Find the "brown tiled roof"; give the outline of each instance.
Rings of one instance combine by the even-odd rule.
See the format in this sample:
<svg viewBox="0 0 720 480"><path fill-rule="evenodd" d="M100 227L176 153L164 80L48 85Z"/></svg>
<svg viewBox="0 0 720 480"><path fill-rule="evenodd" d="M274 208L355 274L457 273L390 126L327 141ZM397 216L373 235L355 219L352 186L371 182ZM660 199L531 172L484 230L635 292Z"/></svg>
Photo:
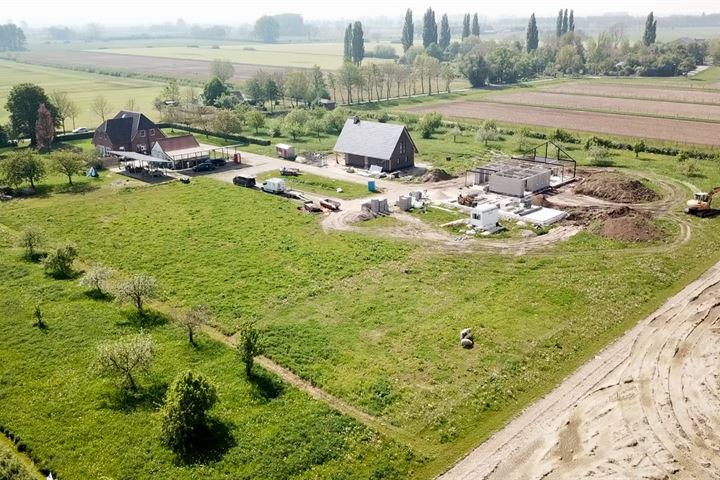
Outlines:
<svg viewBox="0 0 720 480"><path fill-rule="evenodd" d="M157 140L157 143L165 153L170 153L176 151L194 148L198 148L199 144L192 134L173 137L168 137Z"/></svg>

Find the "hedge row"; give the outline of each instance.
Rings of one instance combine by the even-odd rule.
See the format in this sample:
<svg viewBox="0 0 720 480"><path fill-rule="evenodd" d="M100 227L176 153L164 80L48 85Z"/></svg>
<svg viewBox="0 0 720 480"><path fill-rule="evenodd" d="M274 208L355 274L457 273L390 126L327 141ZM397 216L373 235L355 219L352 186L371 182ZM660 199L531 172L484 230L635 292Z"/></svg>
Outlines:
<svg viewBox="0 0 720 480"><path fill-rule="evenodd" d="M264 139L239 135L228 134L216 132L208 131L201 129L184 125L169 123L159 123L156 125L160 128L167 128L183 130L194 133L217 137L222 139L235 141L248 144L255 144L263 146L270 146L271 141Z"/></svg>

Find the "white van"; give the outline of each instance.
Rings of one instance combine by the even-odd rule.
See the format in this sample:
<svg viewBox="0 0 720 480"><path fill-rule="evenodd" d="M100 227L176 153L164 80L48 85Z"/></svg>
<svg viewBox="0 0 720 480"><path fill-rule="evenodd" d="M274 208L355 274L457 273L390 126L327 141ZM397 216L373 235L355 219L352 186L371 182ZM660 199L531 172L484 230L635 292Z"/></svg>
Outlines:
<svg viewBox="0 0 720 480"><path fill-rule="evenodd" d="M278 194L283 193L287 191L286 185L284 180L279 178L270 178L262 183L261 189L266 192Z"/></svg>

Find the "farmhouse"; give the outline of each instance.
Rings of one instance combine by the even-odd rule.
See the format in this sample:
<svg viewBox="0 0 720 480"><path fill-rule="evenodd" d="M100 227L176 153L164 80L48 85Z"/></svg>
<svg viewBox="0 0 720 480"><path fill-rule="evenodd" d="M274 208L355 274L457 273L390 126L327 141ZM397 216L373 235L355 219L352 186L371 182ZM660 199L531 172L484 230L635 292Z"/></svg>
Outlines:
<svg viewBox="0 0 720 480"><path fill-rule="evenodd" d="M121 111L113 118L105 121L96 129L91 143L105 155L108 151L120 151L135 152L145 154L149 153L154 142L165 137L164 133L149 119L144 114L137 112Z"/></svg>
<svg viewBox="0 0 720 480"><path fill-rule="evenodd" d="M172 169L178 169L189 168L208 159L210 155L210 151L206 148L201 147L193 135L188 134L174 137L160 138L152 145L151 154L154 157L172 162Z"/></svg>
<svg viewBox="0 0 720 480"><path fill-rule="evenodd" d="M380 166L383 171L394 171L414 166L414 156L418 151L405 125L398 125L366 121L356 118L347 120L334 148L335 153L344 154L345 165L366 169L372 166Z"/></svg>

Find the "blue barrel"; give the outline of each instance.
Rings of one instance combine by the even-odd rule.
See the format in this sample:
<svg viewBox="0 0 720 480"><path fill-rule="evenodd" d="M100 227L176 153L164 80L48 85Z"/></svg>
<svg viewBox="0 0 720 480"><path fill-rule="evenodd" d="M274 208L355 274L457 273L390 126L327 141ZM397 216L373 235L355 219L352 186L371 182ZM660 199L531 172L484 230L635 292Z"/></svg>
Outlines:
<svg viewBox="0 0 720 480"><path fill-rule="evenodd" d="M368 191L371 192L375 192L375 180L368 180Z"/></svg>

